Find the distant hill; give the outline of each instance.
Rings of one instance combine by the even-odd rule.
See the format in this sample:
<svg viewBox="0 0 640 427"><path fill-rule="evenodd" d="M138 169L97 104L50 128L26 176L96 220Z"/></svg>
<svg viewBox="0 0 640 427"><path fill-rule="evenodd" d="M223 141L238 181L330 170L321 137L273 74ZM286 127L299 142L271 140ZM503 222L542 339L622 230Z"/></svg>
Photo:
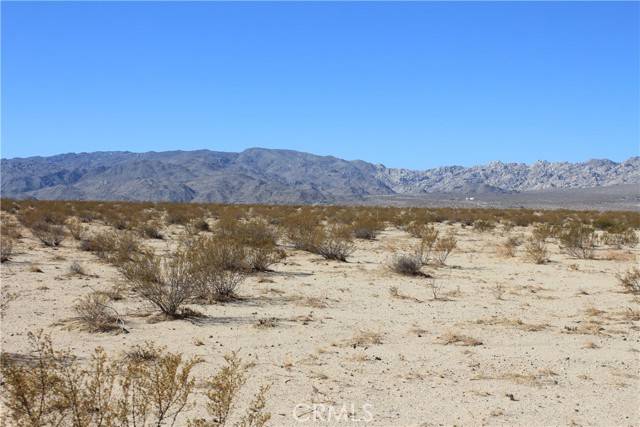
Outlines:
<svg viewBox="0 0 640 427"><path fill-rule="evenodd" d="M640 183L640 157L633 157L621 163L605 160L593 160L582 163L565 163L537 162L532 165L494 162L487 165L470 167L450 166L420 171L390 168L361 161L348 161L330 156L320 156L295 151L254 148L238 153L217 152L207 150L136 153L126 152L98 152L0 160L1 197L48 199L180 201L185 202L283 203L325 203L363 200L371 196L414 195L429 193L448 193L461 195L488 194L494 195L552 189L587 188Z"/></svg>

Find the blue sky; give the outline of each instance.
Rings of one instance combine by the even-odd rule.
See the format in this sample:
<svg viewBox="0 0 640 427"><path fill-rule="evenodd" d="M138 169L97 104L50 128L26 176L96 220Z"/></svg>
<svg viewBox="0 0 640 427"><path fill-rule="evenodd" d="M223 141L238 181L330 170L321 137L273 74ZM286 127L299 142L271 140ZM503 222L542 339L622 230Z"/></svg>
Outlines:
<svg viewBox="0 0 640 427"><path fill-rule="evenodd" d="M250 147L286 148L417 169L450 164L473 165L493 160L531 162L536 160L579 161L597 157L619 160L638 154L640 137L640 8L638 2L616 3L460 3L210 3L128 2L26 3L2 1L2 158L102 150L155 151L202 148L235 152Z"/></svg>

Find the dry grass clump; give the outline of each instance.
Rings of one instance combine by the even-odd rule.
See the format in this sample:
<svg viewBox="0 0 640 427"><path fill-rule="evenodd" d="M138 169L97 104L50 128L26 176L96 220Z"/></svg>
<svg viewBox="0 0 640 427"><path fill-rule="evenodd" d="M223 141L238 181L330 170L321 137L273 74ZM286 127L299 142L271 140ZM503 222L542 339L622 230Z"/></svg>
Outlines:
<svg viewBox="0 0 640 427"><path fill-rule="evenodd" d="M192 374L193 367L201 361L197 358L185 359L181 354L168 352L162 348L147 348L153 357L117 359L110 358L102 348L97 348L87 364L82 364L67 351L55 351L49 336L29 334L33 352L27 363L3 353L2 366L4 397L8 418L16 425L40 426L57 425L90 426L115 425L125 426L168 425L223 426L237 402L240 390L245 381L247 368L235 354L226 357L226 365L206 382L207 406L211 419L187 420L184 413L197 405L193 398L196 381ZM267 387L263 387L250 404L246 414L240 421L243 426L263 426L270 417L270 413L265 412Z"/></svg>
<svg viewBox="0 0 640 427"><path fill-rule="evenodd" d="M422 261L419 255L403 253L395 253L392 257L388 265L391 270L399 274L411 276L421 275Z"/></svg>
<svg viewBox="0 0 640 427"><path fill-rule="evenodd" d="M14 241L12 238L5 236L0 236L0 262L4 263L5 262L9 261L13 253Z"/></svg>
<svg viewBox="0 0 640 427"><path fill-rule="evenodd" d="M87 330L91 332L109 332L117 330L124 330L124 323L116 310L109 305L109 298L102 293L94 292L81 299L74 305L74 309L78 317L76 320Z"/></svg>
<svg viewBox="0 0 640 427"><path fill-rule="evenodd" d="M636 267L632 267L627 271L623 274L619 274L617 277L620 284L626 291L636 295L640 295L640 268Z"/></svg>
<svg viewBox="0 0 640 427"><path fill-rule="evenodd" d="M541 331L546 329L550 325L544 324L534 324L526 323L519 319L515 319L501 318L497 316L493 316L487 319L479 319L473 322L476 324L483 325L499 325L507 327L511 327L522 330L530 332L536 332Z"/></svg>
<svg viewBox="0 0 640 427"><path fill-rule="evenodd" d="M475 338L469 336L448 331L439 337L440 343L444 345L448 345L453 344L463 346L478 346L483 345L483 342Z"/></svg>
<svg viewBox="0 0 640 427"><path fill-rule="evenodd" d="M346 344L354 348L359 347L368 347L372 345L378 345L382 344L382 335L381 333L368 330L361 330L356 333Z"/></svg>
<svg viewBox="0 0 640 427"><path fill-rule="evenodd" d="M545 240L535 235L531 235L526 241L524 247L526 259L537 264L543 264L548 262L548 253L547 246Z"/></svg>
<svg viewBox="0 0 640 427"><path fill-rule="evenodd" d="M261 318L256 322L255 327L262 329L274 328L278 326L278 319L275 317L269 317L267 318Z"/></svg>
<svg viewBox="0 0 640 427"><path fill-rule="evenodd" d="M592 259L594 256L594 250L596 245L597 237L594 228L591 226L578 223L572 221L563 226L559 233L558 238L563 249L571 256L583 259Z"/></svg>

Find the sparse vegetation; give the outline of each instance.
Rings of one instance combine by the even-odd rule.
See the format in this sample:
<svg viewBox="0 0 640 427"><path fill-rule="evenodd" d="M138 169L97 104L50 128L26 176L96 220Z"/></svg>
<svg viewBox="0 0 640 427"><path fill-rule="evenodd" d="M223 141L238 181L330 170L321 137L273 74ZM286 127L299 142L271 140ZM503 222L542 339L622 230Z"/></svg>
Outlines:
<svg viewBox="0 0 640 427"><path fill-rule="evenodd" d="M100 293L94 292L82 298L75 304L74 309L78 316L77 320L83 327L91 332L108 332L116 330L124 330L124 323L117 311L109 305L109 301L108 297Z"/></svg>
<svg viewBox="0 0 640 427"><path fill-rule="evenodd" d="M3 262L9 261L13 253L14 242L12 238L4 236L0 236L0 262L5 263Z"/></svg>
<svg viewBox="0 0 640 427"><path fill-rule="evenodd" d="M314 250L317 253L326 259L335 260L346 262L348 256L352 254L354 250L354 245L350 237L350 229L343 226L333 226L325 233L323 238Z"/></svg>
<svg viewBox="0 0 640 427"><path fill-rule="evenodd" d="M544 239L535 235L531 235L527 240L524 246L525 253L528 260L537 264L543 264L548 262L548 251L547 246Z"/></svg>
<svg viewBox="0 0 640 427"><path fill-rule="evenodd" d="M559 240L564 250L571 256L584 259L592 259L594 255L594 249L596 244L597 238L595 231L592 226L587 225L574 222L570 222L563 226L559 233Z"/></svg>
<svg viewBox="0 0 640 427"><path fill-rule="evenodd" d="M389 268L396 273L406 275L413 276L422 274L421 270L422 266L422 261L418 255L403 253L395 253L392 257L389 263Z"/></svg>
<svg viewBox="0 0 640 427"><path fill-rule="evenodd" d="M433 247L432 252L431 250L433 261L436 265L444 265L447 259L450 254L457 246L457 240L454 233L450 231L446 236L438 238Z"/></svg>
<svg viewBox="0 0 640 427"><path fill-rule="evenodd" d="M622 274L618 275L618 280L620 284L626 291L636 295L640 295L640 268L636 267L629 268L629 270Z"/></svg>

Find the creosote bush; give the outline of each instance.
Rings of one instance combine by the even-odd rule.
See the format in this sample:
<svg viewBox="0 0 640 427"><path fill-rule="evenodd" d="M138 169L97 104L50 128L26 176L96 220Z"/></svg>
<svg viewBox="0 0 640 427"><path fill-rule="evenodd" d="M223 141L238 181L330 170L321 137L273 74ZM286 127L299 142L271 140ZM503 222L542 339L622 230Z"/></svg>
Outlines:
<svg viewBox="0 0 640 427"><path fill-rule="evenodd" d="M35 426L164 426L189 425L201 427L225 425L231 412L238 402L240 390L245 381L247 368L235 353L225 358L226 365L206 382L207 410L211 419L187 419L186 412L195 407L194 390L197 381L192 374L193 368L202 361L197 358L185 359L181 354L170 352L147 343L145 351L154 357L117 359L109 357L99 346L87 363L83 364L68 351L55 351L49 336L41 334L28 336L33 350L28 364L6 354L2 355L3 396L8 418L14 425ZM248 427L261 427L269 420L270 414L265 411L267 387L262 387L237 425Z"/></svg>
<svg viewBox="0 0 640 427"><path fill-rule="evenodd" d="M495 223L491 221L483 219L478 219L473 222L473 229L480 232L484 232L492 230L495 228Z"/></svg>
<svg viewBox="0 0 640 427"><path fill-rule="evenodd" d="M514 257L516 253L517 248L520 244L520 239L514 236L509 236L511 237L506 238L503 242L498 245L496 251L498 255L505 257Z"/></svg>
<svg viewBox="0 0 640 427"><path fill-rule="evenodd" d="M592 259L594 255L594 250L596 245L597 237L593 227L575 222L569 222L560 230L558 238L563 249L570 255L577 258L588 259Z"/></svg>
<svg viewBox="0 0 640 427"><path fill-rule="evenodd" d="M527 259L537 264L543 264L548 262L548 252L546 243L544 239L534 234L528 238L524 246L525 253Z"/></svg>
<svg viewBox="0 0 640 427"><path fill-rule="evenodd" d="M0 236L0 262L5 263L3 262L9 261L13 253L14 242L13 239L7 236Z"/></svg>
<svg viewBox="0 0 640 427"><path fill-rule="evenodd" d="M190 273L194 286L194 292L193 297L204 302L225 301L235 298L237 289L245 277L243 264L245 255L243 248L235 241L224 238L208 237L200 237L188 245L183 251L184 255L190 262Z"/></svg>
<svg viewBox="0 0 640 427"><path fill-rule="evenodd" d="M379 232L384 228L384 223L374 216L372 215L362 214L355 218L352 224L353 235L357 238L362 239L370 240L374 240Z"/></svg>
<svg viewBox="0 0 640 427"><path fill-rule="evenodd" d="M632 229L627 229L627 230L616 232L611 232L607 231L603 232L600 238L601 243L605 245L609 245L615 247L619 249L625 246L632 248L638 246L639 240L637 233Z"/></svg>
<svg viewBox="0 0 640 427"><path fill-rule="evenodd" d="M437 241L438 240L439 232L433 225L426 225L428 226L421 227L419 236L421 240L417 251L421 260L424 265L428 264L432 259L432 252Z"/></svg>
<svg viewBox="0 0 640 427"><path fill-rule="evenodd" d="M626 291L636 295L640 295L640 268L636 267L633 267L627 271L623 274L617 276L618 280L621 285Z"/></svg>
<svg viewBox="0 0 640 427"><path fill-rule="evenodd" d="M410 254L404 253L397 253L399 254L394 254L389 263L389 268L393 271L400 274L412 276L421 275L422 261L419 255Z"/></svg>
<svg viewBox="0 0 640 427"><path fill-rule="evenodd" d="M31 230L35 237L37 237L45 246L54 247L59 246L64 239L65 235L64 226L51 224L44 222L38 222L32 225Z"/></svg>
<svg viewBox="0 0 640 427"><path fill-rule="evenodd" d="M323 228L319 224L318 218L300 213L285 219L284 226L286 236L294 248L314 253L325 236Z"/></svg>
<svg viewBox="0 0 640 427"><path fill-rule="evenodd" d="M342 226L334 225L325 232L323 238L316 248L314 248L313 252L317 253L326 259L335 260L346 262L348 256L352 254L355 248L350 236L351 236L350 228L346 226Z"/></svg>
<svg viewBox="0 0 640 427"><path fill-rule="evenodd" d="M445 236L437 239L435 243L431 252L433 261L437 265L445 265L446 260L450 254L457 246L457 240L454 233L450 232Z"/></svg>
<svg viewBox="0 0 640 427"><path fill-rule="evenodd" d="M98 257L103 259L110 263L119 266L133 259L136 254L144 251L140 245L137 238L133 233L127 232L104 231L84 239L80 244L80 248L85 251L94 252Z"/></svg>
<svg viewBox="0 0 640 427"><path fill-rule="evenodd" d="M115 309L109 305L109 299L105 294L94 292L82 298L74 305L74 309L77 315L77 319L81 326L91 332L108 332L123 329L123 322Z"/></svg>
<svg viewBox="0 0 640 427"><path fill-rule="evenodd" d="M170 257L164 257L148 252L138 254L133 260L126 263L121 267L121 272L131 283L131 291L152 304L165 315L172 318L182 317L184 313L183 306L188 303L194 298L197 284L194 278L193 262L188 251L180 249Z"/></svg>
<svg viewBox="0 0 640 427"><path fill-rule="evenodd" d="M67 229L71 235L75 240L82 240L83 236L86 231L84 224L76 217L71 217L66 221L66 225Z"/></svg>

